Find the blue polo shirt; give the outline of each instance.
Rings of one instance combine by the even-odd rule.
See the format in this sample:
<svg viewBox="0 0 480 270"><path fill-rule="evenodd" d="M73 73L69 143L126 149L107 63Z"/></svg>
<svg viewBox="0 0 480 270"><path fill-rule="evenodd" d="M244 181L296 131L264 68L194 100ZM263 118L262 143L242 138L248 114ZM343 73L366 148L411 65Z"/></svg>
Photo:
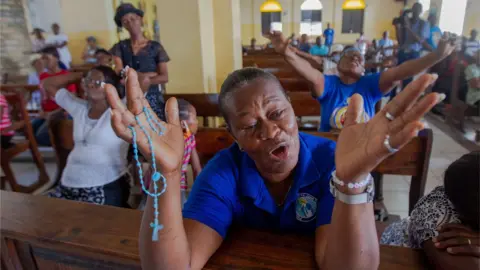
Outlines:
<svg viewBox="0 0 480 270"><path fill-rule="evenodd" d="M382 98L382 93L379 87L381 72L369 75L363 76L356 82L348 85L343 83L337 75L324 75L325 80L324 85L324 90L322 96L317 98L321 105L321 118L320 131L328 132L333 128L338 129L342 129L344 124L345 115L351 96L356 93L360 94L364 100L364 105L365 113L363 117L363 121L366 122L374 116L376 103Z"/></svg>
<svg viewBox="0 0 480 270"><path fill-rule="evenodd" d="M209 162L196 179L183 211L183 217L200 222L217 231L224 239L229 228L233 224L259 229L286 232L313 233L317 227L330 223L334 203L334 199L329 190L330 175L334 169L334 161L335 143L330 140L299 132L300 150L298 163L294 171L294 179L290 190L283 205L278 207L267 189L263 179L257 170L254 161L244 152L240 151L236 144L220 152Z"/></svg>

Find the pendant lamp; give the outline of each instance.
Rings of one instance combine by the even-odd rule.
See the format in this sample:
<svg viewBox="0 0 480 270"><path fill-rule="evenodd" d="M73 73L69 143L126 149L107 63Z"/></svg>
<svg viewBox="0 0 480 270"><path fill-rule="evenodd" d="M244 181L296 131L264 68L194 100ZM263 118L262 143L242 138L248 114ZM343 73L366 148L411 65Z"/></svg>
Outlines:
<svg viewBox="0 0 480 270"><path fill-rule="evenodd" d="M267 0L261 5L260 10L262 12L281 12L282 10L282 8L279 2L275 0Z"/></svg>
<svg viewBox="0 0 480 270"><path fill-rule="evenodd" d="M345 1L342 6L342 9L345 10L356 10L365 9L366 5L364 1L365 0L345 0Z"/></svg>

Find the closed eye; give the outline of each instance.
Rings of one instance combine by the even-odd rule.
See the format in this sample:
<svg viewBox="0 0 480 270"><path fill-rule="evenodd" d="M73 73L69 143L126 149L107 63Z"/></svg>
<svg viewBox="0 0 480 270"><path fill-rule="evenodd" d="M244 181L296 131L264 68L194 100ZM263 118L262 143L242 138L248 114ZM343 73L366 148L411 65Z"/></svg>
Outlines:
<svg viewBox="0 0 480 270"><path fill-rule="evenodd" d="M283 115L284 111L285 110L279 110L275 111L270 114L270 118L273 119L277 119L281 117Z"/></svg>

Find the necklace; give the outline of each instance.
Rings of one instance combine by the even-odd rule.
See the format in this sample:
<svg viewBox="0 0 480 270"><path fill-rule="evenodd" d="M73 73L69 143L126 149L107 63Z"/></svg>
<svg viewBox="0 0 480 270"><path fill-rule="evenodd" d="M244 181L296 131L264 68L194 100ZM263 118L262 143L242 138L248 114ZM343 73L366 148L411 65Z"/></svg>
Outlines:
<svg viewBox="0 0 480 270"><path fill-rule="evenodd" d="M290 191L293 184L293 180L289 187L285 195L284 196L283 201L282 199L281 203L278 203L277 206L279 207L283 205Z"/></svg>
<svg viewBox="0 0 480 270"><path fill-rule="evenodd" d="M83 136L82 143L85 147L86 146L88 145L88 141L87 139L92 131L98 123L99 119L91 120L88 116L87 114L87 119L86 124L83 129Z"/></svg>

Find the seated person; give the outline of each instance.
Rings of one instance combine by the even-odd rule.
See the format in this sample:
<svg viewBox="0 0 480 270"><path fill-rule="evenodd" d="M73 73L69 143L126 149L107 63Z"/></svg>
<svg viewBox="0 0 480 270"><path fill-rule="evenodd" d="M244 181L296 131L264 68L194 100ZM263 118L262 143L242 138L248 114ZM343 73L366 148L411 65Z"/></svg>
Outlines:
<svg viewBox="0 0 480 270"><path fill-rule="evenodd" d="M414 248L423 248L430 259L438 269L477 269L480 264L480 229L479 225L480 219L480 152L476 151L465 155L451 164L446 170L444 178L444 186L439 186L418 201L409 217L390 225L383 233L380 242L384 244Z"/></svg>
<svg viewBox="0 0 480 270"><path fill-rule="evenodd" d="M48 129L48 121L49 117L62 110L57 104L54 99L54 96L50 95L49 93L42 90L43 97L42 98L41 107L42 107L38 117L32 121L32 126L35 137L39 145L47 146L51 146ZM59 66L59 55L57 49L54 47L46 47L41 51L42 55L42 58L46 65L47 71L40 74L39 78L41 82L47 78L62 75L70 73L66 70L62 70ZM76 84L69 84L66 88L69 92L76 93Z"/></svg>
<svg viewBox="0 0 480 270"><path fill-rule="evenodd" d="M205 167L197 178L182 213L180 199L180 184L184 145L178 112L178 102L173 98L167 101L166 107L167 123L163 122L166 132L160 136L152 130L143 111L149 104L144 100L135 70L129 69L127 73L127 91L128 109L121 101L113 87L107 85L106 90L113 113L112 124L116 134L127 142L131 142L134 136L127 126L132 126L138 135L135 142L143 156L150 157L166 180L168 187L163 195L158 197L159 209L153 210L154 199L149 197L144 211L140 235L140 255L143 268L201 269L220 246L233 224L272 231L314 234L315 252L318 265L323 269L377 269L379 262L379 253L373 211L373 185L368 173L394 151L393 147L400 148L413 138L418 130L423 128L420 118L438 102L438 94L432 92L415 105L417 97L435 80L433 75L425 75L414 82L379 114L372 119L370 125L355 124L361 110L362 97L358 94L352 97L344 129L336 144L330 140L299 132L295 115L286 93L275 76L265 71L254 68L245 68L231 73L222 85L219 97L219 108L236 143L218 153ZM386 111L400 117L391 122L386 118ZM142 129L150 134L150 138L146 139ZM353 194L363 194L361 199ZM357 134L364 134L360 141ZM353 206L353 198L359 199ZM155 191L152 184L149 192ZM160 231L159 224L165 228Z"/></svg>
<svg viewBox="0 0 480 270"><path fill-rule="evenodd" d="M314 45L310 48L309 52L311 55L320 56L327 56L329 52L329 48L323 44L322 45L322 41L321 37L318 37L317 36L315 45Z"/></svg>
<svg viewBox="0 0 480 270"><path fill-rule="evenodd" d="M107 50L103 49L98 49L95 51L96 65L99 66L103 66L112 67L113 63L113 56Z"/></svg>
<svg viewBox="0 0 480 270"><path fill-rule="evenodd" d="M196 110L188 101L182 99L178 99L179 115L183 132L184 142L184 152L181 170L182 174L180 184L182 209L187 199L187 193L188 187L187 174L188 164L192 165L193 175L194 179L201 173L201 164L196 148L195 134L197 133L198 128L198 124ZM145 175L144 180L147 187L149 186L151 175L151 170L149 169ZM140 209L143 209L147 198L146 194L144 194Z"/></svg>
<svg viewBox="0 0 480 270"><path fill-rule="evenodd" d="M480 112L480 50L478 50L476 54L476 63L469 65L465 71L465 77L468 83L468 89L466 97L466 103L470 105L478 107Z"/></svg>
<svg viewBox="0 0 480 270"><path fill-rule="evenodd" d="M346 47L343 52L337 67L338 71L338 75L325 75L317 69L311 66L308 61L298 56L292 48L288 46L288 42L280 32L272 32L267 36L273 43L277 52L284 55L287 62L302 76L314 85L312 89L312 95L318 100L321 105L321 122L320 131L328 132L332 129L342 129L344 125L346 110L351 96L356 93L360 94L363 98L364 102L365 118L361 121L367 121L374 116L376 103L385 95L389 93L396 81L403 80L416 74L432 66L446 57L454 50L455 46L451 44L448 35L442 38L437 50L421 58L409 61L380 73L364 76L364 59L359 50L355 47Z"/></svg>
<svg viewBox="0 0 480 270"><path fill-rule="evenodd" d="M71 73L48 78L44 83L44 87L50 96L55 97L55 101L73 117L73 131L74 147L68 157L66 165L61 178L61 183L53 190L46 194L50 197L66 199L98 204L122 207L128 207L127 202L129 195L129 177L127 173L127 162L126 158L129 144L115 136L111 126L111 111L107 102L103 84L108 83L119 86L120 78L110 67L98 66L90 70L82 81L86 94L86 100L77 97L68 91L64 87L82 79L84 73Z"/></svg>
<svg viewBox="0 0 480 270"><path fill-rule="evenodd" d="M10 116L9 106L6 99L4 95L0 93L0 127L1 149L5 149L9 148L14 145L11 142L14 135L14 131L20 128L24 125L23 121L16 122L12 124Z"/></svg>
<svg viewBox="0 0 480 270"><path fill-rule="evenodd" d="M309 53L311 46L309 42L308 41L308 36L306 34L302 34L301 37L300 42L298 46L298 49L303 52L308 53ZM273 42L272 43L273 45Z"/></svg>

